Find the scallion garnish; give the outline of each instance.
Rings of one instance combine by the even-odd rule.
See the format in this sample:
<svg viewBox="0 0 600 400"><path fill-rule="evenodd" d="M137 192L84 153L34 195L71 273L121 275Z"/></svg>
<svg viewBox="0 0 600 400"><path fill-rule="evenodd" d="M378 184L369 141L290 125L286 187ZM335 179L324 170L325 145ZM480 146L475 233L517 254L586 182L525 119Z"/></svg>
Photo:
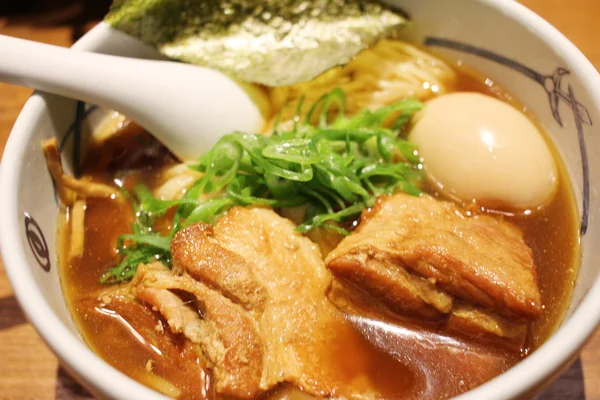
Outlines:
<svg viewBox="0 0 600 400"><path fill-rule="evenodd" d="M297 229L303 233L318 227L330 229L343 234L349 233L338 224L358 216L363 209L373 205L377 196L402 191L415 195L420 195L419 184L423 178L422 167L414 145L398 135L413 113L421 109L422 103L414 99L405 99L373 111L365 110L352 117L344 116L345 102L344 94L339 88L321 97L310 109L301 124L300 116L296 116L293 128L287 132L276 127L272 136L237 132L226 135L191 167L205 174L178 200L159 200L154 198L146 187L139 185L134 188L137 219L132 233L119 238L118 249L124 256L120 264L103 275L100 282L110 283L128 280L134 275L138 264L158 259L170 264L169 244L174 234L184 226L198 222L213 222L225 211L235 205L266 205L276 208L288 208L308 205L305 220ZM172 207L177 207L170 235L162 236L152 231L153 220ZM199 200L202 194L211 194L210 200Z"/></svg>

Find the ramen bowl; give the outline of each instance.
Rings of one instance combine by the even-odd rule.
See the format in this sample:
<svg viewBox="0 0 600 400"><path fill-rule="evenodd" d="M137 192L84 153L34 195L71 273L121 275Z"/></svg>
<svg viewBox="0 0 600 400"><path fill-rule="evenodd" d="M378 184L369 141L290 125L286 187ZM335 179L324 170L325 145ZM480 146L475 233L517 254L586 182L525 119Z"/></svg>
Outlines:
<svg viewBox="0 0 600 400"><path fill-rule="evenodd" d="M503 374L459 397L463 399L504 399L529 397L546 385L573 361L600 321L600 249L592 244L600 240L600 208L596 193L600 183L600 137L597 126L600 119L600 76L588 60L563 35L537 15L517 3L498 0L428 0L404 0L390 3L400 5L410 16L413 22L404 32L406 38L450 60L461 60L503 87L521 102L547 132L565 166L577 202L580 227L581 253L577 282L563 322L551 338L532 354ZM17 298L30 321L67 370L97 397L119 399L159 399L164 397L123 374L98 357L85 343L70 315L61 290L57 253L57 224L58 204L51 177L48 173L41 145L44 139L57 137L68 172L78 175L81 157L91 133L100 128L111 111L53 95L35 93L24 107L13 129L4 153L0 174L0 239L3 259ZM74 45L77 50L143 58L161 58L155 50L101 23Z"/></svg>

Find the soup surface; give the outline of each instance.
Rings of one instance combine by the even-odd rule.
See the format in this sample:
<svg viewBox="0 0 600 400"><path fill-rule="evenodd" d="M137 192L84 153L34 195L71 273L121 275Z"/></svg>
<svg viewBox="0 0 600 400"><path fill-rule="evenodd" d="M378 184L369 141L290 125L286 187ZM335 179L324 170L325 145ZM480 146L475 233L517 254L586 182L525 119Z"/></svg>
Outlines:
<svg viewBox="0 0 600 400"><path fill-rule="evenodd" d="M335 320L336 337L324 339L320 346L324 370L331 371L355 393L377 393L385 399L427 398L434 399L455 395L479 385L506 370L540 346L553 332L560 322L571 294L576 275L579 250L576 212L568 178L557 155L554 155L560 169L557 193L548 204L525 213L475 208L473 212L499 215L522 230L527 245L532 249L544 308L541 317L530 325L526 345L517 350L492 342L484 342L450 335L434 323L419 323L380 312L355 292L359 298L352 307L362 319ZM62 280L66 299L79 328L90 347L111 365L140 382L168 395L183 399L198 399L222 397L215 392L214 377L196 348L180 333L172 333L160 313L141 303L120 302L118 296L103 300L104 293L127 287L127 283L108 286L99 282L103 274L120 261L116 246L118 236L130 231L136 216L131 201L122 202L109 199L90 198L85 202L84 247L79 257L69 257L72 220L76 217L74 208L67 208L61 216ZM129 191L138 183L143 183L152 190L157 189L164 169L177 163L174 157L143 130L130 123L120 128L119 141L106 141L100 146L92 147L84 162L84 178L112 185L116 179ZM519 107L514 99L491 81L473 73L463 66L453 66L458 79L448 84L450 91L474 91L498 98ZM290 385L281 385L259 396L275 398L303 395ZM169 211L156 225L154 229L170 231L173 211ZM425 191L438 198L444 197L429 186Z"/></svg>

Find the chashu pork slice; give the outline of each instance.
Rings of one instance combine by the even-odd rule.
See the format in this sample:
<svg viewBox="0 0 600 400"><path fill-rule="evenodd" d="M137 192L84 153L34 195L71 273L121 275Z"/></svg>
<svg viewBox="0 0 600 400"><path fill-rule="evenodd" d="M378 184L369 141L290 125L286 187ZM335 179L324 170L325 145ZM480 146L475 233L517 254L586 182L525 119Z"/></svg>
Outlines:
<svg viewBox="0 0 600 400"><path fill-rule="evenodd" d="M479 341L486 342L496 343L515 350L522 349L525 344L527 333L527 324L520 320L513 320L503 317L492 311L483 309L466 303L458 303L454 307L446 325L447 331L476 339Z"/></svg>
<svg viewBox="0 0 600 400"><path fill-rule="evenodd" d="M214 236L214 230L212 225L199 223L191 225L177 234L172 240L171 247L174 259L173 271L177 274L186 272L194 278L218 290L224 295L249 310L263 310L266 295L264 286L257 280L251 266L242 256L224 247Z"/></svg>
<svg viewBox="0 0 600 400"><path fill-rule="evenodd" d="M526 245L522 233L515 227L501 219L485 215L465 217L454 204L438 200L426 195L417 197L401 193L390 196L381 197L373 208L363 213L360 224L354 233L345 238L326 258L327 267L335 274L360 286L383 301L391 308L406 308L413 312L416 298L427 304L436 305L409 285L402 283L402 288L394 288L399 295L404 290L409 295L385 296L373 288L395 286L389 276L408 274L400 271L406 269L412 274L425 279L436 288L483 309L491 309L502 315L512 319L534 319L539 316L542 310L541 298L531 249Z"/></svg>
<svg viewBox="0 0 600 400"><path fill-rule="evenodd" d="M353 390L332 356L340 345L340 337L353 340L353 345L362 347L362 340L342 314L327 298L326 294L332 282L332 276L325 266L318 246L295 230L296 226L270 209L251 207L233 207L214 227L202 223L191 225L177 233L171 243L173 266L172 272L159 263L139 266L129 290L139 299L149 304L164 317L171 331L182 334L190 341L199 345L208 363L213 369L216 389L219 394L241 398L250 398L285 383L297 386L307 393L319 397L336 397L359 398L371 388L359 378ZM356 374L362 376L364 368L358 368Z"/></svg>
<svg viewBox="0 0 600 400"><path fill-rule="evenodd" d="M253 398L261 391L260 384L263 369L264 345L256 321L240 306L219 293L187 275L175 275L161 263L156 262L151 264L138 266L138 270L130 285L131 292L139 299L148 303L163 316L172 332L182 334L191 342L200 345L214 373L216 390L221 394L243 398ZM197 301L192 302L182 300L177 294L183 292L194 297Z"/></svg>
<svg viewBox="0 0 600 400"><path fill-rule="evenodd" d="M327 300L326 293L331 284L332 276L325 266L318 246L296 231L296 227L290 220L283 218L270 209L262 208L234 207L214 227L214 234L224 248L239 255L250 265L256 278L265 287L266 297L264 309L259 318L259 324L265 345L265 368L261 387L270 388L281 382L295 383L305 391L318 397L334 395L340 388L340 381L333 370L327 368L327 347L333 344L346 325L343 315Z"/></svg>

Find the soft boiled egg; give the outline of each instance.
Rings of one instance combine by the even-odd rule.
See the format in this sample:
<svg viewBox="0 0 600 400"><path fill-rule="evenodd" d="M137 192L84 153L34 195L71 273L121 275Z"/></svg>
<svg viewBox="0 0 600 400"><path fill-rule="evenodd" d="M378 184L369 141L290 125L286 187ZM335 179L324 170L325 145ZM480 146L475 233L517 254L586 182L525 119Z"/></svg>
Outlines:
<svg viewBox="0 0 600 400"><path fill-rule="evenodd" d="M477 93L459 92L441 96L428 101L415 120L409 139L418 146L420 154L423 158L428 177L442 192L466 202L477 200L478 204L487 207L505 207L521 209L535 208L549 201L555 192L558 180L556 163L547 144L536 126L522 113L508 104L492 97Z"/></svg>

